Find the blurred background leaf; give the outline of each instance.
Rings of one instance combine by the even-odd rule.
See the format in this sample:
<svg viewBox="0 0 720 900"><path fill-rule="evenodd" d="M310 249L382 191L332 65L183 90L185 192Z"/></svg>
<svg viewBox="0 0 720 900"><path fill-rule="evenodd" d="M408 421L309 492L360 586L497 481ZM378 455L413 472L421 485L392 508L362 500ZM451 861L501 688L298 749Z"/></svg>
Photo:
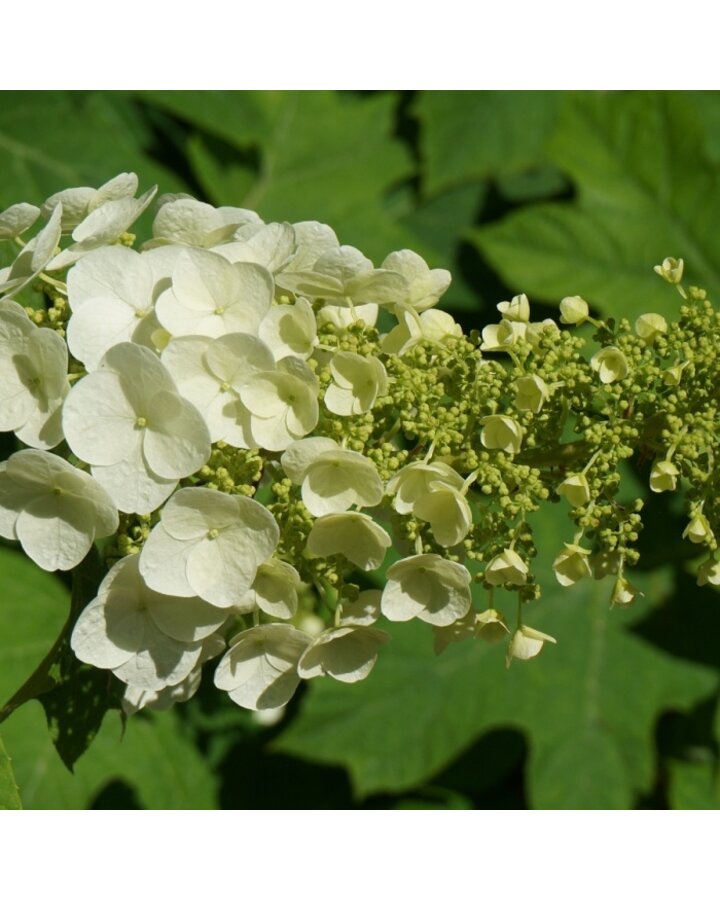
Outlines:
<svg viewBox="0 0 720 900"><path fill-rule="evenodd" d="M497 319L495 304L519 291L529 292L535 319L554 313L563 295L581 293L603 314L632 317L649 309L674 313L680 298L651 271L666 255L684 256L690 281L718 291L720 255L714 229L720 174L720 97L717 93L379 92L4 92L0 97L0 203L36 202L69 185L99 185L121 171L137 171L143 190L157 183L161 193L184 192L216 205L250 205L267 219L328 221L344 243L355 244L379 265L390 251L410 247L453 274L453 285L441 302L468 330ZM24 804L30 808L123 807L333 808L714 807L719 806L717 717L718 657L714 636L720 624L717 591L697 589L683 568L694 549L680 540L679 513L665 498L652 497L642 549L646 570L636 577L646 594L630 610L607 610L608 585L586 583L561 593L546 576L546 598L528 611L528 621L559 638L535 662L504 668L501 649L475 644L452 645L439 659L433 656L426 627L398 626L369 680L356 686L310 683L291 704L282 720L266 727L215 690L208 676L196 700L168 713L131 717L124 735L117 712L107 713L97 737L70 776L55 753L39 703L27 703L0 727ZM40 663L62 629L70 600L66 583L39 571L18 553L0 547L0 700L7 700ZM559 506L537 528L548 556L567 527ZM12 441L0 437L0 456L12 452ZM148 226L140 224L139 241L149 238Z"/></svg>

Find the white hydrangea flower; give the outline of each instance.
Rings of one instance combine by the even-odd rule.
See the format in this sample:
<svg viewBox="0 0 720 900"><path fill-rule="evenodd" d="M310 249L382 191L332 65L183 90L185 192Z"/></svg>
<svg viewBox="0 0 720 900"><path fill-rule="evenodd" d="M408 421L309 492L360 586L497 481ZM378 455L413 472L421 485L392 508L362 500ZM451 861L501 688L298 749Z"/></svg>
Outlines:
<svg viewBox="0 0 720 900"><path fill-rule="evenodd" d="M435 306L451 284L452 277L449 271L442 269L430 269L424 259L412 251L407 249L390 253L381 264L381 269L398 273L404 278L407 285L407 295L402 301L420 313Z"/></svg>
<svg viewBox="0 0 720 900"><path fill-rule="evenodd" d="M95 539L112 535L118 527L118 512L110 496L93 478L59 457L41 450L30 449L18 451L0 465L0 536L20 542L27 555L41 568L48 571L72 569L82 561Z"/></svg>
<svg viewBox="0 0 720 900"><path fill-rule="evenodd" d="M549 635L532 628L528 626L522 625L514 634L509 644L506 659L506 666L509 667L513 659L527 660L538 655L546 642L557 643L556 639Z"/></svg>
<svg viewBox="0 0 720 900"><path fill-rule="evenodd" d="M237 332L257 335L259 325L270 308L274 292L273 278L264 268L253 263L231 263L211 251L188 248L179 253L172 275L172 286L161 294L156 303L156 314L161 324L172 336L191 335L204 335L215 337Z"/></svg>
<svg viewBox="0 0 720 900"><path fill-rule="evenodd" d="M681 473L675 464L667 460L659 460L654 463L652 468L649 481L650 489L654 492L674 491L677 486L677 480Z"/></svg>
<svg viewBox="0 0 720 900"><path fill-rule="evenodd" d="M162 354L162 362L172 377L181 396L190 401L202 415L209 430L211 442L224 441L234 447L248 448L256 445L250 430L250 414L240 399L239 389L254 375L262 372L275 370L275 362L269 348L257 338L249 334L233 333L214 339L203 336L188 336L173 339Z"/></svg>
<svg viewBox="0 0 720 900"><path fill-rule="evenodd" d="M342 449L330 438L310 438L295 442L288 447L281 458L281 465L293 482L302 485L301 491L303 502L313 516L320 516L347 511L353 504L359 507L372 507L381 502L383 495L383 485L374 463L358 452Z"/></svg>
<svg viewBox="0 0 720 900"><path fill-rule="evenodd" d="M153 223L153 239L146 244L146 248L168 244L184 245L196 248L212 248L232 240L238 229L249 226L257 227L262 225L262 220L254 211L231 207L216 208L186 195L165 195L159 199L159 208Z"/></svg>
<svg viewBox="0 0 720 900"><path fill-rule="evenodd" d="M684 267L684 262L682 258L677 259L669 257L664 259L662 264L653 266L654 271L670 284L679 284L682 279Z"/></svg>
<svg viewBox="0 0 720 900"><path fill-rule="evenodd" d="M11 206L4 210L0 215L0 241L9 240L13 240L18 237L34 224L40 215L40 209L32 204L24 203L19 203Z"/></svg>
<svg viewBox="0 0 720 900"><path fill-rule="evenodd" d="M568 476L557 488L557 492L560 496L564 496L573 507L585 506L589 501L591 496L590 487L586 476L583 471Z"/></svg>
<svg viewBox="0 0 720 900"><path fill-rule="evenodd" d="M0 271L0 292L10 298L19 292L45 270L50 268L50 263L58 246L61 234L61 225L62 207L58 204L43 229L34 236L23 248L11 266Z"/></svg>
<svg viewBox="0 0 720 900"><path fill-rule="evenodd" d="M229 650L221 660L215 673L214 683L219 689L227 691L231 699L240 706L250 710L272 709L284 706L292 697L300 682L297 667L298 661L312 640L310 636L288 624L274 623L258 626L244 631L234 639Z"/></svg>
<svg viewBox="0 0 720 900"><path fill-rule="evenodd" d="M648 313L639 316L635 323L635 333L649 344L653 343L657 337L668 332L668 325L667 321L662 315L654 313Z"/></svg>
<svg viewBox="0 0 720 900"><path fill-rule="evenodd" d="M496 307L500 312L503 319L509 321L523 323L528 323L530 319L530 308L529 301L526 294L520 294L515 296L509 301L501 301Z"/></svg>
<svg viewBox="0 0 720 900"><path fill-rule="evenodd" d="M381 344L383 352L401 356L422 341L441 344L449 338L462 337L462 328L450 314L440 310L430 309L418 315L415 310L406 308L398 308L399 324L383 337Z"/></svg>
<svg viewBox="0 0 720 900"><path fill-rule="evenodd" d="M507 548L490 560L485 568L484 577L488 584L496 586L502 586L508 584L521 585L526 583L529 572L528 566L514 549Z"/></svg>
<svg viewBox="0 0 720 900"><path fill-rule="evenodd" d="M116 243L140 216L152 201L158 188L154 187L138 198L126 196L106 201L89 213L71 232L74 243L54 257L47 267L48 271L56 271L65 268L93 250ZM52 213L53 218L62 207L60 202Z"/></svg>
<svg viewBox="0 0 720 900"><path fill-rule="evenodd" d="M375 302L380 305L391 305L402 302L407 295L407 281L398 273L374 268L372 262L357 249L349 246L341 246L325 251L315 262L311 271L297 272L284 270L279 282L285 289L311 297L323 299L328 303L344 306L352 306Z"/></svg>
<svg viewBox="0 0 720 900"><path fill-rule="evenodd" d="M284 269L292 258L296 249L296 240L294 228L287 223L272 223L251 229L246 229L241 238L216 247L214 251L231 262L248 262L257 263L274 275Z"/></svg>
<svg viewBox="0 0 720 900"><path fill-rule="evenodd" d="M715 586L720 586L720 560L710 557L699 566L697 573L697 585L704 586L709 584Z"/></svg>
<svg viewBox="0 0 720 900"><path fill-rule="evenodd" d="M361 321L368 327L376 326L380 307L376 304L368 303L350 307L344 307L329 305L325 305L317 312L316 319L318 328L331 323L339 334L345 332L356 322Z"/></svg>
<svg viewBox="0 0 720 900"><path fill-rule="evenodd" d="M140 571L147 584L156 591L182 597L197 596L220 608L231 608L249 591L257 575L258 567L272 556L279 538L279 529L271 513L259 503L246 497L219 493L207 488L182 488L169 499L162 512L161 520L152 531L140 554Z"/></svg>
<svg viewBox="0 0 720 900"><path fill-rule="evenodd" d="M349 416L362 414L372 409L378 397L387 392L387 375L384 365L377 357L371 356L366 357L352 352L339 351L333 355L330 365L333 381L327 388L324 399L326 407L336 415Z"/></svg>
<svg viewBox="0 0 720 900"><path fill-rule="evenodd" d="M158 358L148 348L123 342L110 349L103 358L97 371L89 374L75 385L66 399L63 410L63 428L68 444L78 457L91 464L93 475L106 489L122 512L149 513L158 507L173 491L179 479L193 474L206 462L210 454L210 439L207 426L194 406L179 395L171 377Z"/></svg>
<svg viewBox="0 0 720 900"><path fill-rule="evenodd" d="M80 660L100 668L109 669L122 681L137 688L156 692L178 684L187 678L199 662L204 640L216 632L225 622L227 614L195 597L173 597L158 593L147 587L139 572L137 554L120 559L100 584L98 595L82 612L75 626L71 639L71 647Z"/></svg>
<svg viewBox="0 0 720 900"><path fill-rule="evenodd" d="M590 363L592 369L598 373L600 380L603 384L611 384L626 377L629 371L629 367L626 356L619 348L612 346L608 346L599 351L591 358Z"/></svg>
<svg viewBox="0 0 720 900"><path fill-rule="evenodd" d="M0 431L13 431L25 444L40 449L51 449L62 441L61 407L69 389L67 374L68 360L67 346L61 337L52 330L35 326L20 306L11 300L0 300L0 426Z"/></svg>
<svg viewBox="0 0 720 900"><path fill-rule="evenodd" d="M475 616L475 636L489 643L496 643L505 639L509 632L504 616L494 608L490 608Z"/></svg>
<svg viewBox="0 0 720 900"><path fill-rule="evenodd" d="M343 602L341 610L340 625L362 625L366 626L374 624L381 616L381 601L382 591L375 589L369 589L360 592L358 598L351 602Z"/></svg>
<svg viewBox="0 0 720 900"><path fill-rule="evenodd" d="M416 503L433 489L432 484L436 485L436 489L441 485L460 491L464 485L464 480L461 475L445 463L439 462L428 463L418 462L409 464L398 471L389 481L387 487L387 492L394 496L393 505L397 512L403 515L413 513Z"/></svg>
<svg viewBox="0 0 720 900"><path fill-rule="evenodd" d="M154 312L154 304L169 261L167 254L160 250L141 254L127 247L113 246L100 248L84 256L70 271L67 278L68 298L72 313L67 330L68 345L74 357L84 363L87 371L93 371L106 351L118 343L131 342L153 348L153 333L160 327Z"/></svg>
<svg viewBox="0 0 720 900"><path fill-rule="evenodd" d="M589 315L589 307L586 301L580 296L569 296L560 301L560 321L564 324L580 325L586 321Z"/></svg>
<svg viewBox="0 0 720 900"><path fill-rule="evenodd" d="M143 709L149 709L159 711L166 711L176 704L186 702L196 694L200 686L202 678L202 668L205 662L218 656L226 650L226 642L217 632L202 640L200 655L191 672L181 681L176 684L156 690L152 690L126 683L124 694L121 703L125 715L132 715Z"/></svg>
<svg viewBox="0 0 720 900"><path fill-rule="evenodd" d="M372 627L353 625L343 625L339 627L328 629L314 639L304 652L298 663L298 673L303 680L328 675L341 682L352 683L362 680L370 674L376 662L379 647L390 639L387 633Z"/></svg>
<svg viewBox="0 0 720 900"><path fill-rule="evenodd" d="M387 571L387 583L382 594L382 612L389 621L407 621L416 617L432 625L446 626L464 617L471 608L470 574L464 566L433 554L422 554L409 557L394 564Z"/></svg>
<svg viewBox="0 0 720 900"><path fill-rule="evenodd" d="M501 323L487 325L482 330L482 342L479 349L484 352L490 352L505 351L511 348L519 341L525 338L529 327L525 322L509 319L502 319Z"/></svg>
<svg viewBox="0 0 720 900"><path fill-rule="evenodd" d="M271 616L281 619L291 619L298 611L298 590L301 584L300 576L293 566L276 558L271 558L259 566L251 588L234 607L238 613L243 614L259 609Z"/></svg>
<svg viewBox="0 0 720 900"><path fill-rule="evenodd" d="M462 492L440 481L432 481L429 485L430 490L415 501L412 513L418 518L429 523L434 537L440 546L447 547L456 546L466 537L472 525L472 514L468 501Z"/></svg>
<svg viewBox="0 0 720 900"><path fill-rule="evenodd" d="M713 532L706 517L698 508L692 511L688 524L683 532L682 537L688 539L693 543L706 543L713 539Z"/></svg>
<svg viewBox="0 0 720 900"><path fill-rule="evenodd" d="M571 586L584 577L592 575L589 559L590 551L574 543L565 543L565 549L554 559L553 568L557 581L563 586Z"/></svg>
<svg viewBox="0 0 720 900"><path fill-rule="evenodd" d="M516 392L515 401L515 405L518 410L525 411L530 411L536 414L540 412L544 404L550 398L550 389L544 380L537 375L533 374L534 375L524 376L515 380L514 385Z"/></svg>
<svg viewBox="0 0 720 900"><path fill-rule="evenodd" d="M277 273L276 280L279 287L293 292L295 282L291 280L297 273L310 272L319 258L329 251L336 250L339 246L339 241L331 226L315 221L305 221L292 224L296 248L294 254L282 271ZM284 273L291 275L291 279L285 284Z"/></svg>
<svg viewBox="0 0 720 900"><path fill-rule="evenodd" d="M310 433L319 421L318 381L307 363L295 357L285 357L278 362L275 371L256 374L239 388L240 399L250 414L250 431L257 446L273 451L284 451L291 443Z"/></svg>
<svg viewBox="0 0 720 900"><path fill-rule="evenodd" d="M136 173L121 173L98 188L84 186L65 189L54 194L46 200L41 209L42 216L47 220L58 205L62 204L62 233L70 233L93 211L109 201L134 197L139 183Z"/></svg>
<svg viewBox="0 0 720 900"><path fill-rule="evenodd" d="M290 355L305 359L309 358L318 342L316 319L311 305L304 297L298 297L294 304L279 304L272 306L259 326L258 334L260 338L272 351L275 359L279 360Z"/></svg>
<svg viewBox="0 0 720 900"><path fill-rule="evenodd" d="M526 341L534 348L538 347L542 339L550 337L554 338L559 334L560 330L554 319L547 318L539 322L532 322L527 325L525 336Z"/></svg>
<svg viewBox="0 0 720 900"><path fill-rule="evenodd" d="M481 443L488 449L497 449L513 455L520 451L524 434L523 429L513 418L502 415L493 415L482 418L483 429L481 433Z"/></svg>
<svg viewBox="0 0 720 900"><path fill-rule="evenodd" d="M379 568L392 541L387 532L368 515L356 512L343 512L324 516L315 521L307 539L307 548L314 556L325 557L341 554L365 572Z"/></svg>

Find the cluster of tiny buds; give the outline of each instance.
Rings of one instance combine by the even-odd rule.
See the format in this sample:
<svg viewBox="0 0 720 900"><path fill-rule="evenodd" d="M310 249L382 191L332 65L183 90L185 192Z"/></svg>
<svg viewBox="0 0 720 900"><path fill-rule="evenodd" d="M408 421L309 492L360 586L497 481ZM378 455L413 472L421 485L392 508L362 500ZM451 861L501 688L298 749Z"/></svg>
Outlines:
<svg viewBox="0 0 720 900"><path fill-rule="evenodd" d="M637 559L643 501L618 499L636 470L656 495L685 489L688 517L682 536L701 550L698 583L720 585L717 535L720 517L714 462L718 448L717 385L720 320L700 288L682 286L683 260L667 259L655 269L682 297L677 322L647 311L634 322L599 319L579 295L561 299L559 320L534 321L524 293L499 304L500 321L466 335L450 315L437 307L452 278L408 249L390 253L378 267L321 222L264 223L250 210L212 207L185 196L159 198L151 240L137 250L129 228L152 202L154 190L136 198L137 178L126 173L99 188L69 188L38 207L20 203L0 214L0 237L20 247L16 263L0 274L0 361L4 374L0 430L14 433L21 447L0 469L0 537L18 541L37 565L49 570L78 568L94 541L103 542L109 571L72 631L72 646L79 659L110 671L124 684L126 711L187 700L197 689L205 664L220 656L213 680L236 703L250 709L283 708L301 681L326 676L353 682L368 676L388 635L377 623L419 619L432 627L436 652L467 638L506 642L506 661L532 659L552 638L524 622L541 593L534 530L549 502L563 505L568 527L547 565L562 588L608 576L611 605L627 605L639 594L627 576ZM44 303L23 308L16 300L27 290L41 291ZM46 223L28 242L19 236L41 219Z"/></svg>

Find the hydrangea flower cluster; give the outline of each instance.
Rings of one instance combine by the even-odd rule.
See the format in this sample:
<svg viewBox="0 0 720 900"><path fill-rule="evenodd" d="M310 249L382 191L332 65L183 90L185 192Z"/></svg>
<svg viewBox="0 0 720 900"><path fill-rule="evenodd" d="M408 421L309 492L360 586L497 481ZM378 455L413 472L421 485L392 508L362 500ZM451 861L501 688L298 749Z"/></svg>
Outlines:
<svg viewBox="0 0 720 900"><path fill-rule="evenodd" d="M531 659L553 638L523 623L523 608L540 596L534 570L533 515L546 500L565 504L571 524L552 567L560 586L610 575L612 604L628 604L637 595L626 574L635 560L642 502L622 506L615 500L623 463L636 453L650 460L649 487L655 493L687 487L688 523L682 536L708 551L698 570L699 583L720 585L717 400L720 320L699 288L682 288L682 261L667 259L657 270L684 298L677 323L648 312L632 324L595 321L582 297L563 298L559 321L533 321L525 294L499 304L500 322L466 335L450 315L435 308L452 280L409 249L391 253L377 266L321 222L265 223L251 210L211 206L181 194L157 199L151 240L137 249L130 227L155 199L155 188L137 198L137 176L123 174L99 188L73 187L49 198L41 209L22 202L0 214L0 238L19 249L15 262L0 274L0 430L14 433L21 447L0 465L0 537L15 540L43 570L74 570L99 540L108 572L74 626L71 645L80 660L111 672L125 685L124 709L161 708L192 697L212 659L215 686L252 711L283 708L303 680L326 676L350 683L368 677L388 636L377 623L418 619L432 627L436 651L464 638L507 642L507 661ZM574 329L586 323L594 327L595 353ZM42 305L22 305L32 288L42 295ZM386 566L379 590L368 576ZM509 600L517 617L505 618Z"/></svg>

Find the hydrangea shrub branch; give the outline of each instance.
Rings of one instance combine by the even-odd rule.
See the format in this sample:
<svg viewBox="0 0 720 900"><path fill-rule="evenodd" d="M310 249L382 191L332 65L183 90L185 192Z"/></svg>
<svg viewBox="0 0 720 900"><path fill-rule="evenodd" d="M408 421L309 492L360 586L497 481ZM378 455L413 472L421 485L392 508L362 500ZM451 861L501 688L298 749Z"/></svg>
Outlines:
<svg viewBox="0 0 720 900"><path fill-rule="evenodd" d="M679 296L676 322L649 311L633 322L597 321L581 296L561 298L558 320L535 321L525 294L498 303L499 321L467 334L438 304L451 282L450 272L430 267L410 249L393 252L378 266L320 222L264 223L252 210L213 207L183 195L140 195L136 176L123 173L100 188L68 188L37 207L22 202L0 214L0 238L18 249L16 261L0 274L0 430L14 433L21 448L0 465L0 537L13 541L43 570L76 570L96 541L104 553L105 575L73 628L70 646L81 661L112 672L123 686L125 712L189 700L204 673L238 705L255 710L282 709L302 681L324 676L351 683L368 677L388 638L381 622L426 621L437 653L458 640L504 641L509 663L534 657L555 638L532 628L533 604L541 598L535 570L534 515L546 502L562 503L568 514L552 568L559 586L567 589L583 578L607 578L609 603L625 606L637 597L631 581L643 503L617 501L626 462L634 458L653 493L682 491L688 516L681 538L699 546L698 583L720 585L717 410L720 319L701 288L683 286L683 260L665 259L655 270ZM154 205L153 238L138 248L130 229ZM32 289L42 294L41 308L22 305Z"/></svg>

